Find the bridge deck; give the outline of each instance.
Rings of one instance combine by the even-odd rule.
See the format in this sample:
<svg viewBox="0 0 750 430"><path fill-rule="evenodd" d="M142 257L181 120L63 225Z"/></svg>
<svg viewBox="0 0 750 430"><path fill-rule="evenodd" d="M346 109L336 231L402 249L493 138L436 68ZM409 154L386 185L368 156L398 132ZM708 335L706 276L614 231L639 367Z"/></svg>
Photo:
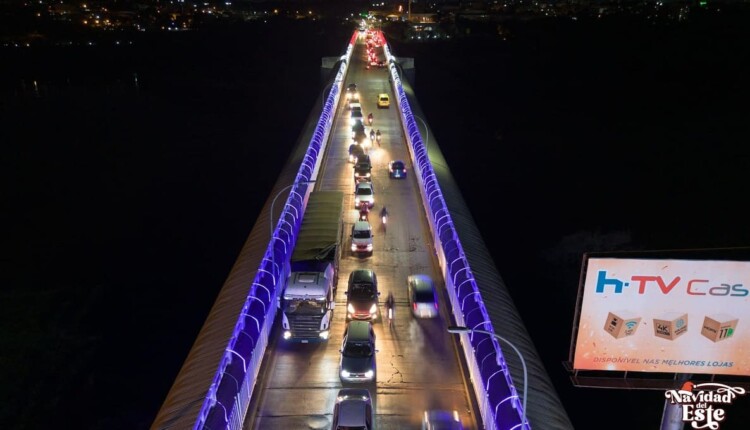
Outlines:
<svg viewBox="0 0 750 430"><path fill-rule="evenodd" d="M352 256L346 241L340 267L340 279L330 340L319 345L283 343L277 328L272 332L271 341L245 425L246 429L285 428L329 428L336 394L341 387L356 387L356 384L342 384L338 376L339 350L345 325L346 299L344 295L348 273L357 268L371 268L377 273L381 292L381 305L390 290L397 302L395 325L392 329L380 319L375 323L378 371L376 384L364 385L372 392L377 429L415 428L419 426L423 411L432 408L458 410L467 429L480 429L453 337L446 330L450 318L437 262L431 250L430 238L408 152L399 123L400 119L385 69L365 69L365 48L361 42L356 45L345 84L357 83L364 115L373 111L375 128L383 133L382 148L371 150L376 203L371 218L375 232L373 256L363 258ZM325 190L345 191L345 220L347 233L357 216L354 206L352 166L347 160L351 134L345 102L342 97L322 169L315 188ZM406 292L406 277L413 273L427 273L437 282L440 294L440 319L416 320L410 314ZM386 164L394 158L407 162L410 175L405 180L389 179ZM377 93L388 93L393 101L390 109L376 109ZM388 229L384 231L376 215L385 203L390 215Z"/></svg>

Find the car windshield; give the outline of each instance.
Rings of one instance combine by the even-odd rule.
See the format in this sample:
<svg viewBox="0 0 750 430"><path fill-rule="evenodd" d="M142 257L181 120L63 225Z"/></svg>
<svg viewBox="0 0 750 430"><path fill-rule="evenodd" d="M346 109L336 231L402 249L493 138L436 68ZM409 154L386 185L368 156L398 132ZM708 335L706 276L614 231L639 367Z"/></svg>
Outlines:
<svg viewBox="0 0 750 430"><path fill-rule="evenodd" d="M349 297L356 299L373 299L375 296L373 286L370 284L354 284L350 287Z"/></svg>
<svg viewBox="0 0 750 430"><path fill-rule="evenodd" d="M415 292L415 301L421 303L432 303L434 300L434 296L432 292L433 291L425 290L420 290Z"/></svg>
<svg viewBox="0 0 750 430"><path fill-rule="evenodd" d="M355 230L353 234L353 238L358 239L367 239L371 237L371 231L369 230Z"/></svg>
<svg viewBox="0 0 750 430"><path fill-rule="evenodd" d="M355 358L363 358L372 356L373 351L370 345L365 343L353 343L349 342L351 343L347 343L343 351L343 355L346 357Z"/></svg>
<svg viewBox="0 0 750 430"><path fill-rule="evenodd" d="M363 426L338 426L337 425L336 430L368 430L367 427Z"/></svg>
<svg viewBox="0 0 750 430"><path fill-rule="evenodd" d="M387 101L388 99L388 97L386 96L381 96L380 99L382 101Z"/></svg>
<svg viewBox="0 0 750 430"><path fill-rule="evenodd" d="M396 169L404 169L404 164L400 162L395 162L397 163L393 163L393 168Z"/></svg>
<svg viewBox="0 0 750 430"><path fill-rule="evenodd" d="M361 196L365 196L372 195L372 189L368 187L361 187L363 188L358 188L357 194Z"/></svg>

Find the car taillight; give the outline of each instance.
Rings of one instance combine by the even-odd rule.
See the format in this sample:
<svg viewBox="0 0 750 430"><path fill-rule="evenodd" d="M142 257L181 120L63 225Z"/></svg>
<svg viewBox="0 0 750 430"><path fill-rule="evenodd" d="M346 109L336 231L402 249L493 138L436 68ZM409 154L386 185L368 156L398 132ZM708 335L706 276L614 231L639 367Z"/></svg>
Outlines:
<svg viewBox="0 0 750 430"><path fill-rule="evenodd" d="M417 303L415 303L417 302L413 303L413 310L416 311L417 309Z"/></svg>

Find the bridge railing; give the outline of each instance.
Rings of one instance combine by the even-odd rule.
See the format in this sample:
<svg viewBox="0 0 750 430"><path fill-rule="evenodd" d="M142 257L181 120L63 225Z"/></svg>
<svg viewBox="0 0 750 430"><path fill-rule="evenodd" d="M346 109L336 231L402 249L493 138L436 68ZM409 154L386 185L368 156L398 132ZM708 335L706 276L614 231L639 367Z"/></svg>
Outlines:
<svg viewBox="0 0 750 430"><path fill-rule="evenodd" d="M436 253L449 295L454 318L457 325L494 332L492 325L442 192L403 87L399 72L399 66L388 45L384 44L393 89L401 117L403 129L418 181L423 204L428 220ZM493 430L512 430L531 429L529 423L522 425L522 404L517 391L511 379L511 374L497 339L486 334L474 333L469 335L469 342L461 343L485 428Z"/></svg>
<svg viewBox="0 0 750 430"><path fill-rule="evenodd" d="M356 30L344 55L310 142L271 237L263 259L258 268L247 297L212 383L208 389L193 430L213 430L222 429L241 430L268 341L268 337L277 313L277 300L285 278L285 267L292 253L308 196L312 189L311 183L317 176L333 122L357 34Z"/></svg>

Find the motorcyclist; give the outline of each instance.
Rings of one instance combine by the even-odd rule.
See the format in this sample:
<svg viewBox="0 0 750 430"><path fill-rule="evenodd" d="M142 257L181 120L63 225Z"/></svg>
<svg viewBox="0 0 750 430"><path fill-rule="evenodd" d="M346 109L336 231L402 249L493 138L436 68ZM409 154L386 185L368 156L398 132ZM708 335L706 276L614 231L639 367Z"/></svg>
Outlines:
<svg viewBox="0 0 750 430"><path fill-rule="evenodd" d="M385 303L386 307L387 315L388 313L389 323L394 318L395 314L395 308L394 310L395 301L392 292L389 292Z"/></svg>
<svg viewBox="0 0 750 430"><path fill-rule="evenodd" d="M360 205L359 218L362 221L367 221L368 219L369 210L369 206L366 202L362 202Z"/></svg>
<svg viewBox="0 0 750 430"><path fill-rule="evenodd" d="M376 138L379 145L380 145L381 137L381 133L379 129L376 132Z"/></svg>
<svg viewBox="0 0 750 430"><path fill-rule="evenodd" d="M372 129L371 128L370 135L370 140L373 141L375 140L375 131Z"/></svg>
<svg viewBox="0 0 750 430"><path fill-rule="evenodd" d="M373 122L373 115L374 114L370 113L368 115L368 121L371 126Z"/></svg>
<svg viewBox="0 0 750 430"><path fill-rule="evenodd" d="M384 223L388 216L388 212L386 207L384 205L380 212L380 216Z"/></svg>

